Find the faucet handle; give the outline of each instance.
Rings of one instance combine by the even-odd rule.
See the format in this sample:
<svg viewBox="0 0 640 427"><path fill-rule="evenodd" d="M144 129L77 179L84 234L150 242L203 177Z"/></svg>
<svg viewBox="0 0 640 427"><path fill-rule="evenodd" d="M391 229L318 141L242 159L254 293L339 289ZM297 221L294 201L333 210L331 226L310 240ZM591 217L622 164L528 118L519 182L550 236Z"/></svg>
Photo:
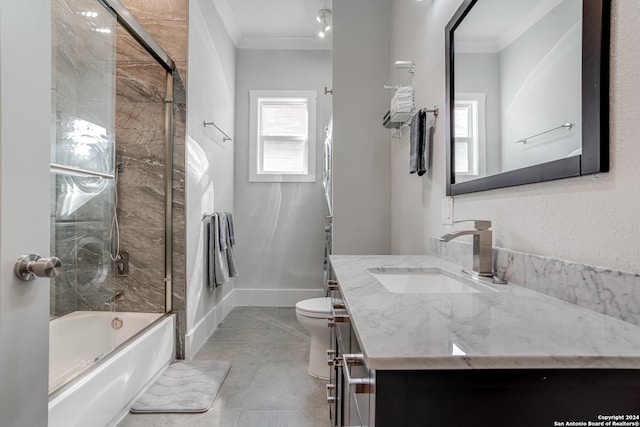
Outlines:
<svg viewBox="0 0 640 427"><path fill-rule="evenodd" d="M470 220L464 220L454 221L454 223L468 222L473 221L474 223L474 228L477 230L487 230L492 227L490 226L492 225L490 220L474 220L468 219Z"/></svg>

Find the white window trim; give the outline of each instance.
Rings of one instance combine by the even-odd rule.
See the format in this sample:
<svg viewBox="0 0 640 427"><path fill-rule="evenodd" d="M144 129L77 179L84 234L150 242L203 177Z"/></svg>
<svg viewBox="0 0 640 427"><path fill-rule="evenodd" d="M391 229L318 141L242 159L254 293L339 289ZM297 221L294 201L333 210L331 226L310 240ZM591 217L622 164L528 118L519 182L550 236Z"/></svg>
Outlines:
<svg viewBox="0 0 640 427"><path fill-rule="evenodd" d="M316 113L317 91L311 90L249 90L250 99L249 148L249 182L316 182L316 165L317 115ZM308 118L308 124L307 159L308 165L306 174L277 174L260 172L261 165L259 161L261 150L258 122L258 113L259 98L303 98L307 100Z"/></svg>
<svg viewBox="0 0 640 427"><path fill-rule="evenodd" d="M456 93L455 97L456 103L461 103L472 104L477 107L475 109L476 116L474 119L475 125L473 131L473 137L474 141L473 146L474 153L469 153L474 157L474 162L469 173L456 173L457 181L463 181L480 176L486 176L486 95L483 93Z"/></svg>

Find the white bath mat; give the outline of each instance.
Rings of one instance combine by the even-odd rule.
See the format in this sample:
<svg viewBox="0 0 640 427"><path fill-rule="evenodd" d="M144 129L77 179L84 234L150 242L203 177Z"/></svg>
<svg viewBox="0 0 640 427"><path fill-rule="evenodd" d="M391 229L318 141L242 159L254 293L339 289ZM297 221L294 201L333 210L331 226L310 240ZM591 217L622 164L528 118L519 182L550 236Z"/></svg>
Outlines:
<svg viewBox="0 0 640 427"><path fill-rule="evenodd" d="M156 382L149 387L131 407L130 412L135 413L171 413L206 412L211 406L215 397L231 366L229 361L177 361L169 366Z"/></svg>

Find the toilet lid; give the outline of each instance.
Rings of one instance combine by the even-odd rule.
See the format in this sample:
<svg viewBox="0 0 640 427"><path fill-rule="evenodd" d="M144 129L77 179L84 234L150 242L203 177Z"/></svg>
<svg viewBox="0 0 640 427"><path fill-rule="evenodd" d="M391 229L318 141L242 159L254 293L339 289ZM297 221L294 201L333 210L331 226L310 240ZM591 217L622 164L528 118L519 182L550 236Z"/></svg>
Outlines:
<svg viewBox="0 0 640 427"><path fill-rule="evenodd" d="M331 302L332 298L328 297L323 298L316 298L303 300L296 303L296 311L300 314L304 316L316 318L326 318L331 312Z"/></svg>

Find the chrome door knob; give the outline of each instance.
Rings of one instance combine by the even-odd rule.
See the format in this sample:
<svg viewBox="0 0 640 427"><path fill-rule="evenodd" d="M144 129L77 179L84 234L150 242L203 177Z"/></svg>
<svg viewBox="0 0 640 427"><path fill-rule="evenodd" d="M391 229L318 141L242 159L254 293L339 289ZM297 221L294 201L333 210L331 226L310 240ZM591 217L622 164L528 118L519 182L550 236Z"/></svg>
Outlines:
<svg viewBox="0 0 640 427"><path fill-rule="evenodd" d="M52 278L58 276L62 271L62 263L60 259L56 257L43 258L35 254L28 254L22 256L15 262L14 269L15 274L20 280L27 281L33 280L37 277L43 277Z"/></svg>

